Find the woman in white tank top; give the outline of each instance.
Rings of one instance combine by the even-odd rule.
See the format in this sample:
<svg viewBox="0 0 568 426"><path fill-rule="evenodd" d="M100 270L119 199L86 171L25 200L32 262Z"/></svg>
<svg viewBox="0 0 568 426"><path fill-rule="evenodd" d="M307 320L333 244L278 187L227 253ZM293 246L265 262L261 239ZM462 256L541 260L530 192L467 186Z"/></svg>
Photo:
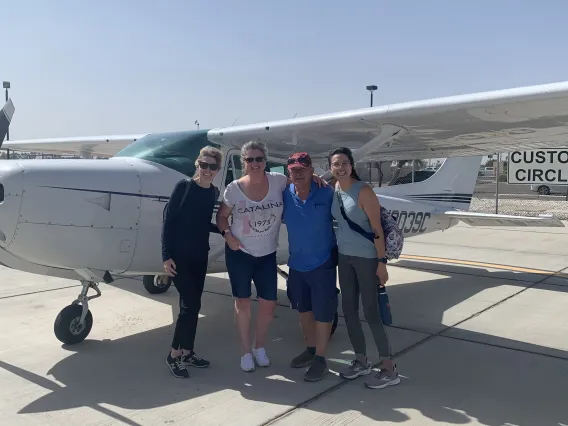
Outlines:
<svg viewBox="0 0 568 426"><path fill-rule="evenodd" d="M264 347L266 336L273 317L277 299L277 272L276 253L283 210L283 192L289 183L287 175L265 171L267 154L266 147L261 142L252 141L245 144L241 150L241 159L244 176L228 185L224 193L223 202L217 214L217 224L226 241L225 258L235 304L236 319L241 345L241 370L246 371L254 371L255 363L262 367L267 367L270 363ZM251 349L250 332L251 315L250 311L251 279L255 282L259 304L254 345ZM323 181L318 177L313 178L320 186ZM228 219L231 214L233 219L230 226Z"/></svg>

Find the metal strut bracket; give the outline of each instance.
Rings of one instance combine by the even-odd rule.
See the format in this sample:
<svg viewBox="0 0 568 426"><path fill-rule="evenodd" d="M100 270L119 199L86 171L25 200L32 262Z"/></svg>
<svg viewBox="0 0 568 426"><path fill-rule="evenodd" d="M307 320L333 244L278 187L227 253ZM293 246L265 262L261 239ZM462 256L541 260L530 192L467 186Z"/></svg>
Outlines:
<svg viewBox="0 0 568 426"><path fill-rule="evenodd" d="M277 272L284 280L288 279L289 274L285 272L285 271L280 268L280 266L277 266Z"/></svg>
<svg viewBox="0 0 568 426"><path fill-rule="evenodd" d="M75 301L73 301L73 304L81 304L82 308L82 314L80 320L81 327L85 325L85 320L88 310L88 302L93 299L100 297L102 295L97 283L89 281L81 281L83 288L81 292ZM91 288L95 290L96 294L92 296L87 296L88 290Z"/></svg>
<svg viewBox="0 0 568 426"><path fill-rule="evenodd" d="M374 135L370 140L353 152L354 163L357 163L362 160L368 153L381 147L386 144L388 144L398 136L401 136L401 131L405 130L404 128L394 124L386 124L381 126L379 135ZM327 180L331 178L331 170L327 170L324 174L320 176L323 180Z"/></svg>

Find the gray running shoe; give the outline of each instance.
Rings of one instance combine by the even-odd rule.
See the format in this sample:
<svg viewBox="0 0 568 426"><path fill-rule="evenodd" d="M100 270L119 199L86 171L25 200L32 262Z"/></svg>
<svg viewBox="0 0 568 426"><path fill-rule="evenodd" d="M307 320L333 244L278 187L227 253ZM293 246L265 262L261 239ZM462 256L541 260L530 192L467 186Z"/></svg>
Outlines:
<svg viewBox="0 0 568 426"><path fill-rule="evenodd" d="M396 385L400 383L400 378L395 366L394 371L389 371L385 369L381 369L376 375L374 375L369 379L365 381L365 386L372 389L382 389L386 387Z"/></svg>
<svg viewBox="0 0 568 426"><path fill-rule="evenodd" d="M351 362L351 364L340 372L340 377L347 379L354 379L360 376L369 374L372 372L371 365L368 361L364 364L357 359L356 359Z"/></svg>

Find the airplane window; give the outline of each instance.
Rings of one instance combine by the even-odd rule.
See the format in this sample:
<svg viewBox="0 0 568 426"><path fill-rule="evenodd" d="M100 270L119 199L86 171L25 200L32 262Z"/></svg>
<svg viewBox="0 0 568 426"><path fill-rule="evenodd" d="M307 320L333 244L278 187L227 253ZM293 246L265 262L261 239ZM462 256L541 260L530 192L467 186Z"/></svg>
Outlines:
<svg viewBox="0 0 568 426"><path fill-rule="evenodd" d="M161 164L165 166L180 172L190 177L195 173L195 160L199 154L200 149L208 145L220 148L218 144L211 143L207 138L207 131L203 130L199 131L189 131L165 133L150 134L131 144L115 155L117 157L133 157Z"/></svg>
<svg viewBox="0 0 568 426"><path fill-rule="evenodd" d="M414 183L420 182L425 180L431 177L436 171L423 170L414 172ZM412 183L412 172L396 179L391 185L392 186L396 185Z"/></svg>
<svg viewBox="0 0 568 426"><path fill-rule="evenodd" d="M241 162L240 155L233 155L232 162L235 166L236 170L232 171L232 164L230 165L226 175L225 186L226 186L234 180L239 179L242 175L242 166ZM281 163L279 163L268 161L266 167L265 171L275 172L284 174L288 176L287 168Z"/></svg>
<svg viewBox="0 0 568 426"><path fill-rule="evenodd" d="M269 167L269 169L271 172L275 172L283 174L286 174L285 167L281 165L276 165L278 166Z"/></svg>

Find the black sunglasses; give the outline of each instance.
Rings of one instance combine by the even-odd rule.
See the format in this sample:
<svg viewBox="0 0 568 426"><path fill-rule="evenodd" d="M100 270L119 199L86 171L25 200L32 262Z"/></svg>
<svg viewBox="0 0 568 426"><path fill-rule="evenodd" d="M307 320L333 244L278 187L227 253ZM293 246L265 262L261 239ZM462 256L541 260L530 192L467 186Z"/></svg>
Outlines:
<svg viewBox="0 0 568 426"><path fill-rule="evenodd" d="M287 160L287 165L298 164L299 164L303 165L307 167L311 166L311 164L309 160L305 157L301 157L297 159L295 158L291 158Z"/></svg>
<svg viewBox="0 0 568 426"><path fill-rule="evenodd" d="M209 170L215 171L218 169L218 165L216 164L211 164L204 162L198 162L199 168L206 170L207 169L211 169Z"/></svg>
<svg viewBox="0 0 568 426"><path fill-rule="evenodd" d="M250 163L255 162L260 163L264 162L265 158L263 156L260 156L256 157L249 157L245 158L245 162Z"/></svg>

